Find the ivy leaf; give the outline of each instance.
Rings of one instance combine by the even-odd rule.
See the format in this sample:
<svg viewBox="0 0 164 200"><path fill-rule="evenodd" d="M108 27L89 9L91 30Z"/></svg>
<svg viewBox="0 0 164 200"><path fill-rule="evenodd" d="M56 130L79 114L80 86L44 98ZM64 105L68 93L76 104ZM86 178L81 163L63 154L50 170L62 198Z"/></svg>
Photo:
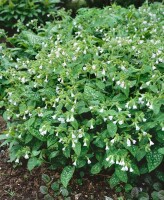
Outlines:
<svg viewBox="0 0 164 200"><path fill-rule="evenodd" d="M92 166L91 171L92 174L98 174L101 170L102 166L99 162L97 163L96 164Z"/></svg>
<svg viewBox="0 0 164 200"><path fill-rule="evenodd" d="M73 166L66 166L63 170L61 174L61 178L60 176L61 182L65 188L69 185L68 184L72 177L74 173L75 169L75 167Z"/></svg>
<svg viewBox="0 0 164 200"><path fill-rule="evenodd" d="M126 171L122 171L120 167L117 167L115 171L115 173L119 179L121 181L125 183L127 183L128 177L127 176L127 172Z"/></svg>
<svg viewBox="0 0 164 200"><path fill-rule="evenodd" d="M114 137L115 133L116 135L117 129L117 125L111 122L110 121L107 125L107 129L110 136L113 137Z"/></svg>
<svg viewBox="0 0 164 200"><path fill-rule="evenodd" d="M156 150L154 150L152 151L148 153L147 153L146 157L149 171L150 172L157 168L161 163L163 159L163 155L157 152L159 151Z"/></svg>

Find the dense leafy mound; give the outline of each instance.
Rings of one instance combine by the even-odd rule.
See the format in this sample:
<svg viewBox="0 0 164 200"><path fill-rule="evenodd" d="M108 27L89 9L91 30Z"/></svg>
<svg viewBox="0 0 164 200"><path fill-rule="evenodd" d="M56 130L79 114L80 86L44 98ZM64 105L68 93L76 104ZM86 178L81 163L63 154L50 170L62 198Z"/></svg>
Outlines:
<svg viewBox="0 0 164 200"><path fill-rule="evenodd" d="M52 169L65 166L61 176L63 186L67 185L75 169L87 167L94 175L105 169L109 169L113 174L110 180L111 188L122 182L128 183L128 174L138 175L150 172L158 167L163 159L164 104L163 65L163 40L162 36L163 30L163 4L154 4L150 6L145 5L137 10L133 7L127 9L115 6L102 9L81 9L74 20L63 11L59 12L59 20L52 23L47 23L46 27L39 30L37 35L31 31L26 30L16 37L20 48L8 51L12 51L10 58L4 46L1 51L1 62L4 69L7 64L8 70L2 71L1 84L11 84L5 91L6 95L1 103L1 107L6 109L3 116L8 122L8 129L5 143L10 142L10 161L19 162L23 157L28 160L29 171L45 162L49 162ZM161 181L164 175L159 171ZM32 58L28 55L32 53ZM13 52L18 52L18 55Z"/></svg>

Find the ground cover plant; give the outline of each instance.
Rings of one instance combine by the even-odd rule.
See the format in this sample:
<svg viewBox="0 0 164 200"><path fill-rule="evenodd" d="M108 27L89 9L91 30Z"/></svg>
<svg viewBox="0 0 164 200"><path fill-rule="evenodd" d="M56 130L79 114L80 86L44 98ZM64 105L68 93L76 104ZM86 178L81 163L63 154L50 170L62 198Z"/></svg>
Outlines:
<svg viewBox="0 0 164 200"><path fill-rule="evenodd" d="M126 9L115 5L101 9L80 9L76 17L72 19L69 14L64 11L58 11L59 20L37 29L37 34L25 28L21 33L14 36L11 40L16 47L12 49L6 48L4 44L0 51L1 61L1 85L4 89L0 104L4 111L3 116L8 123L8 130L0 137L7 140L2 144L9 144L11 162L21 163L25 158L29 171L45 162L51 169L64 168L61 174L61 182L66 188L75 171L81 168L88 173L97 174L104 170L110 177L109 181L111 189L120 184L131 189L131 181L137 177L155 170L158 180L163 181L164 175L160 168L163 160L164 103L163 50L163 5L157 3L149 6L146 4L137 10L133 7Z"/></svg>

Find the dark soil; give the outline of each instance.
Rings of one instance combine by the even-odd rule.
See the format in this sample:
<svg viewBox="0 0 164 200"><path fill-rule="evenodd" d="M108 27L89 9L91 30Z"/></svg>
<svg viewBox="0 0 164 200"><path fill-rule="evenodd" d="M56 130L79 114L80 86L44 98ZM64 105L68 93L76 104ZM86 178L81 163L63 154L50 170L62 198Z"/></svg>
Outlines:
<svg viewBox="0 0 164 200"><path fill-rule="evenodd" d="M60 176L58 172L48 170L45 166L35 169L31 172L26 169L26 165L24 166L20 166L14 167L13 163L9 163L8 151L7 147L0 147L0 200L43 200L44 196L41 194L39 189L41 185L45 185L41 178L42 174L48 174L53 180L57 180ZM95 176L82 177L82 183L77 184L79 178L75 177L71 182L70 187L70 196L69 196L71 200L106 200L105 196L110 197L114 200L119 199L109 187L108 183L106 181L107 175L101 175ZM6 126L1 116L0 119L0 132L5 129ZM53 198L56 200L58 199L62 200L64 198L61 196ZM49 193L52 194L52 192L50 189Z"/></svg>

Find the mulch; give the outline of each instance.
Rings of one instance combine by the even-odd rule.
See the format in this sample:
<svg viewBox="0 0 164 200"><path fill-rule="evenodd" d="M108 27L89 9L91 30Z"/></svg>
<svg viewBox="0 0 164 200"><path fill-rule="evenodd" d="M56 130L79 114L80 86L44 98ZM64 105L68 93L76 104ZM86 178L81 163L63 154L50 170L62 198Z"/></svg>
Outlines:
<svg viewBox="0 0 164 200"><path fill-rule="evenodd" d="M39 189L41 185L45 185L41 179L42 174L48 174L53 180L57 180L60 176L58 172L50 170L48 170L46 166L42 166L29 172L24 164L21 166L14 166L13 163L8 162L9 159L7 147L2 146L0 149L0 200L43 200L44 198L43 194L41 194ZM70 185L71 190L70 197L71 200L106 200L105 196L110 197L114 200L118 199L116 194L110 189L108 184L106 180L107 175L101 175L84 177L81 184L77 184L77 177L73 178ZM0 132L2 132L6 127L4 120L0 116ZM62 195L54 198L56 200L63 199ZM52 191L49 192L52 193Z"/></svg>

